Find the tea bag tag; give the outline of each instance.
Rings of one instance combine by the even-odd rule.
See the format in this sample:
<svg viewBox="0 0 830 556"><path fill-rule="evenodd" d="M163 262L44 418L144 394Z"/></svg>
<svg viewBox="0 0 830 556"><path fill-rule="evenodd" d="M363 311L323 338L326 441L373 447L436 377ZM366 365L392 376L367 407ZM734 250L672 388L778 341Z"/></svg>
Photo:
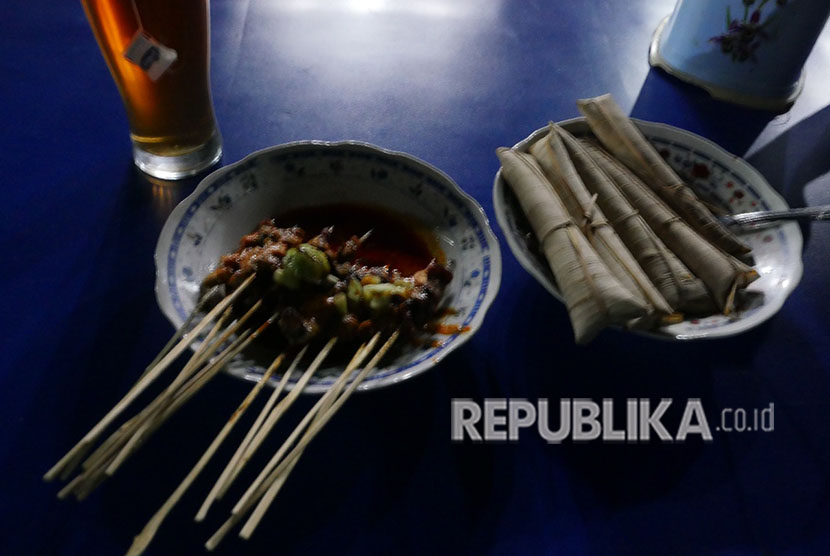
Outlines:
<svg viewBox="0 0 830 556"><path fill-rule="evenodd" d="M142 69L152 81L156 81L177 59L177 55L176 51L161 44L139 30L123 54L125 58Z"/></svg>

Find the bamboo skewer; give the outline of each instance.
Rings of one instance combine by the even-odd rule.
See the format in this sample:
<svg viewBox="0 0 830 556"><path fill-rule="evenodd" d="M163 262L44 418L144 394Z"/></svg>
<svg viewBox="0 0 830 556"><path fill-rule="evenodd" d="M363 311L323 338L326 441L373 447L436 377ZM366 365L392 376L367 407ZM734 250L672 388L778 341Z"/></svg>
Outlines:
<svg viewBox="0 0 830 556"><path fill-rule="evenodd" d="M322 429L351 395L366 377L376 366L397 339L399 332L395 331L379 350L366 366L351 382L342 394L328 407L321 412L292 451L272 473L267 482L271 483L252 514L240 532L241 537L247 539L251 536L271 504L306 447ZM366 354L370 351L367 347Z"/></svg>
<svg viewBox="0 0 830 556"><path fill-rule="evenodd" d="M209 550L216 548L228 532L244 517L244 512L234 512L230 516L205 544L205 547ZM302 422L297 426L292 434L283 444L278 452L269 463L270 466L277 459L277 454L280 458L284 452L284 448L291 443L307 424L305 417ZM306 417L313 417L319 408L321 399L312 407L306 415ZM249 504L246 503L245 512L254 504ZM361 353L363 346L361 346L355 355L356 356ZM264 476L264 470L257 479ZM238 504L242 502L241 498Z"/></svg>
<svg viewBox="0 0 830 556"><path fill-rule="evenodd" d="M194 395L199 391L199 389L218 373L230 359L234 357L252 342L256 338L257 332L246 331L240 338L218 357L222 357L221 360L217 358L211 363L210 367L206 367L189 380L180 390L176 395L173 402L163 415L162 421L167 419ZM247 334L251 334L250 338Z"/></svg>
<svg viewBox="0 0 830 556"><path fill-rule="evenodd" d="M142 412L134 416L124 423L103 442L90 456L85 459L81 465L82 470L86 470L96 466L106 454L111 454L119 443L123 443L124 439L135 427L144 412L150 411L151 407L145 407Z"/></svg>
<svg viewBox="0 0 830 556"><path fill-rule="evenodd" d="M215 302L224 291L220 285L197 302L195 307L117 403L44 475L45 481L74 475L59 493L60 498L72 495L81 501L123 465L164 423L278 318L276 313L258 327L247 322L262 309L264 298L256 301L240 319L231 320L245 289L245 302L248 306L255 275L250 275L230 294ZM204 518L214 500L221 498L303 391L338 342L338 336L329 338L303 372L293 373L302 362L308 346L303 347L278 382L273 375L285 360L285 352L276 357L258 382L249 390L200 456L134 539L127 554L137 556L144 552L172 511L194 484L271 379L277 385L221 473L196 516L198 521ZM233 509L231 518L220 530L221 535L255 509L240 534L246 538L253 532L297 464L305 449L374 368L398 336L397 330L378 352L382 332L375 333L369 341L360 345L347 365L280 446ZM302 245L286 253L285 284L275 275L276 287L259 271L263 279L256 284L265 287L268 300L283 303L282 292L274 287L298 289L293 282L335 287L334 305L330 297L326 303L343 313L343 272L338 265L332 276L329 261L340 262L339 247L336 261L327 244L317 249L315 240L310 240L312 246ZM361 298L374 312L380 309L374 302L377 295L399 295L406 299L411 288L368 291ZM180 359L185 362L177 373L171 373L163 382L150 388L169 367ZM360 238L352 236L349 246L365 242L371 234L370 230ZM306 329L311 333L314 316L301 315ZM338 323L325 313L324 327ZM331 232L329 227L320 235L325 241ZM448 278L440 274L437 281L444 283ZM188 359L181 355L191 349L192 353ZM320 341L327 336L316 333ZM364 306L352 307L354 313ZM207 543L221 541L221 536Z"/></svg>
<svg viewBox="0 0 830 556"><path fill-rule="evenodd" d="M306 351L306 345L296 356L267 401L239 446L204 501L195 518L197 522L202 521L206 515L215 499L221 499L233 479L228 480L242 457L251 441L266 419Z"/></svg>
<svg viewBox="0 0 830 556"><path fill-rule="evenodd" d="M125 442L129 442L137 428L157 409L158 398L149 404L138 414L126 422L109 437L82 465L84 470L79 477L74 480L57 494L59 498L65 498L69 493L74 492L78 500L82 500L107 477L100 475L101 469L108 464L117 453L124 448ZM214 330L220 327L224 317L214 326ZM228 352L236 346L232 345L228 349Z"/></svg>
<svg viewBox="0 0 830 556"><path fill-rule="evenodd" d="M231 316L232 308L228 307L222 315L217 321L215 325L209 332L191 358L187 363L197 364L201 359L203 355L210 357L221 344L222 343L214 343L214 339L220 331L225 328L225 324ZM230 326L235 326L232 322Z"/></svg>
<svg viewBox="0 0 830 556"><path fill-rule="evenodd" d="M236 424L259 393L265 384L267 384L275 370L280 366L284 358L284 354L281 354L273 361L260 381L256 383L234 412L196 464L176 489L149 521L144 528L134 540L127 554L129 556L137 556L142 554L154 537L158 529L166 517L199 475Z"/></svg>
<svg viewBox="0 0 830 556"><path fill-rule="evenodd" d="M67 477L81 464L81 470L58 494L61 499L71 494L81 501L116 471L165 422L269 326L277 319L276 313L257 328L246 329L248 320L261 309L264 300L259 300L240 318L225 326L231 315L231 306L254 280L250 275L236 290L222 299L193 325L206 302L204 297L200 301L120 400L44 475L44 481ZM350 361L331 386L305 415L235 505L230 518L206 544L213 548L229 530L254 509L239 535L247 538L252 534L301 457L305 449L374 368L398 336L397 330L375 354L382 332L377 332L369 341L359 346ZM337 341L333 336L323 346L286 396L279 400L308 348L303 348L278 383L214 485L196 516L197 521L203 519L214 501L224 495L283 415L287 412L328 356ZM285 359L282 353L272 363L259 381L246 395L190 470L136 536L127 554L137 556L146 550L166 518L197 479ZM99 442L102 434L200 337L201 342L180 370L158 394ZM358 240L366 241L371 230ZM368 365L360 367L374 353Z"/></svg>
<svg viewBox="0 0 830 556"><path fill-rule="evenodd" d="M256 432L251 441L244 451L219 493L219 499L223 496L253 456L279 420L288 410L299 397L312 376L316 372L318 367L312 364L303 374L289 393L271 412L261 428Z"/></svg>
<svg viewBox="0 0 830 556"><path fill-rule="evenodd" d="M259 444L253 444L254 448L250 448L262 430L270 432L278 419L287 409L291 402L281 402L274 410L274 405L307 350L306 345L296 357L292 363L291 372L285 375L273 393L267 405L250 431L244 442L240 444L237 459L228 463L230 478L226 477L223 481L217 494L218 499L222 497L241 469L240 460L242 467ZM295 387L300 393L308 380L302 380L306 377L310 377L312 373L305 372Z"/></svg>
<svg viewBox="0 0 830 556"><path fill-rule="evenodd" d="M284 442L245 493L233 508L232 513L239 513L243 507L265 479L273 468L277 465L287 451L323 406L327 405L332 398L355 368L361 364L364 354L374 347L380 334L376 334L369 343L360 346L350 362L335 382L307 413L295 429Z"/></svg>
<svg viewBox="0 0 830 556"><path fill-rule="evenodd" d="M94 466L89 466L80 477L73 481L58 494L63 498L72 491L80 501L84 498L107 477L113 474L113 463L117 461L119 465L133 452L159 427L203 386L224 367L226 363L246 347L276 319L275 314L254 331L248 330L244 332L225 349L186 382L173 396L173 402L165 407L159 404L160 396L145 408L137 417L145 417L144 423L150 423L142 436L136 439L136 435L131 433L138 424L122 434L120 439L105 453L101 453ZM124 441L131 441L130 450L125 451ZM127 423L141 423L135 418ZM213 345L220 345L220 341Z"/></svg>
<svg viewBox="0 0 830 556"><path fill-rule="evenodd" d="M115 459L111 458L114 454L111 449L107 454L109 462L107 475L112 475L131 452L139 445L142 438L147 432L149 428L148 423L153 420L153 416L163 411L164 392L152 401L144 410L129 421L129 427L123 431L119 430L118 445L115 449ZM193 357L179 374L190 374L195 367L193 359L198 359L199 355L195 353ZM239 342L244 341L245 336L239 338ZM230 349L235 348L237 344L231 344Z"/></svg>
<svg viewBox="0 0 830 556"><path fill-rule="evenodd" d="M87 478L85 474L80 474L75 477L62 488L57 494L57 498L63 500L75 491L75 489L79 488L82 482Z"/></svg>
<svg viewBox="0 0 830 556"><path fill-rule="evenodd" d="M53 480L57 477L65 478L72 473L88 450L106 428L168 367L212 321L237 299L240 294L253 282L253 275L248 278L233 292L222 300L196 325L193 330L183 336L181 340L150 370L128 392L99 422L44 475L44 480L49 481Z"/></svg>
<svg viewBox="0 0 830 556"><path fill-rule="evenodd" d="M278 315L274 314L254 331L247 330L219 355L214 358L210 363L190 378L181 388L178 396L174 396L173 401L164 411L158 410L153 413L159 417L151 417L152 423L148 426L146 436L150 435L180 407L194 395L210 380L224 368L226 364L249 345L276 319ZM107 469L107 474L111 475L111 464ZM143 442L140 437L136 448Z"/></svg>
<svg viewBox="0 0 830 556"><path fill-rule="evenodd" d="M177 395L172 403L136 445L135 450L139 447L168 419L191 398L212 378L221 371L228 362L252 342L256 337L250 331L246 331L208 366L201 371L188 382Z"/></svg>
<svg viewBox="0 0 830 556"><path fill-rule="evenodd" d="M335 387L342 382L340 379L349 375L354 369L356 360L362 361L362 355L368 352L364 343L358 349L349 364L335 383L317 402L309 411L299 424L262 471L237 504L242 504L248 494L253 492L255 486L259 481L264 480L268 471L277 464L282 456L324 404ZM242 519L243 513L237 512L235 507L231 516L223 525L206 543L207 550L213 550L232 527ZM318 361L323 353L322 350L311 366ZM253 505L246 502L245 511ZM333 343L334 337L326 347ZM376 341L376 337L372 339Z"/></svg>
<svg viewBox="0 0 830 556"><path fill-rule="evenodd" d="M123 447L121 451L106 469L107 475L113 475L128 456L146 431L151 428L156 417L161 415L164 410L170 403L176 391L198 368L204 362L233 334L242 327L261 306L263 301L259 300L239 319L225 330L215 341L203 350L199 349L167 388L153 402L157 409L149 413L139 422L139 427Z"/></svg>
<svg viewBox="0 0 830 556"><path fill-rule="evenodd" d="M253 304L249 309L242 317L232 323L226 328L222 329L222 326L218 326L211 330L203 342L207 347L200 346L194 355L190 364L193 368L197 368L210 359L221 346L225 344L231 336L244 326L247 321L251 318L262 305L262 299ZM230 314L231 308L228 309L223 317L229 318ZM221 329L222 333L218 338L214 339L219 332Z"/></svg>
<svg viewBox="0 0 830 556"><path fill-rule="evenodd" d="M134 416L123 424L82 463L82 468L87 469L93 466L100 461L100 458L106 454L111 454L114 445L119 442L123 444L126 438L136 430L137 425L145 419L148 413L153 410L152 405L148 405L139 414ZM207 349L210 344L212 339L224 325L230 314L229 308L217 321L204 340L197 351L191 358L191 362L197 357L200 351Z"/></svg>
<svg viewBox="0 0 830 556"><path fill-rule="evenodd" d="M287 478L305 447L342 403L335 399L343 388L348 378L352 373L374 349L379 337L379 332L365 345L360 347L346 369L329 389L310 410L262 471L233 509L232 514L220 528L206 543L206 549L213 550L224 537L245 515L268 489L276 485L275 490L278 491ZM354 388L370 372L397 337L397 331L358 376L353 384ZM304 435L301 440L302 444L298 444L286 459L281 458L310 423L311 434ZM320 420L324 413L329 416Z"/></svg>
<svg viewBox="0 0 830 556"><path fill-rule="evenodd" d="M156 356L147 366L139 377L139 381L160 361L181 338L185 331L189 329L196 316L202 309L208 299L218 290L218 286L214 286L209 292L200 299L180 327L178 327L173 335L163 347Z"/></svg>
<svg viewBox="0 0 830 556"><path fill-rule="evenodd" d="M134 428L152 407L146 406L139 414L134 416L123 424L100 445L82 464L82 469L87 469L95 465L103 454L109 453L115 443L123 440L124 436L135 430ZM200 346L196 353L192 356L191 360L196 357L198 351L207 349L212 339L224 325L230 314L230 309L229 307L216 322ZM180 331L189 326L186 321L179 330ZM201 306L201 302L194 311L195 312Z"/></svg>
<svg viewBox="0 0 830 556"><path fill-rule="evenodd" d="M119 441L123 441L123 436L130 433L135 430L134 428L141 418L142 420L146 413L152 410L152 407L148 405L137 415L135 415L123 424L102 443L81 465L82 469L87 469L95 465L100 459L103 454L108 453L114 444ZM212 339L224 325L230 314L230 309L227 309L217 321L206 337L201 346L199 346L199 350L207 349ZM188 326L186 321L182 328ZM194 353L193 358L197 355Z"/></svg>
<svg viewBox="0 0 830 556"><path fill-rule="evenodd" d="M131 437L128 433L123 435L121 441L116 443L105 453L101 454L97 462L89 467L58 494L62 498L73 492L78 500L82 500L109 475L106 471L113 459L119 452L124 441L128 441ZM244 348L250 338L250 331L246 331L205 369L214 374L220 370L228 360ZM160 421L135 447L140 446L161 423ZM149 406L145 409L145 413L151 413L156 409ZM165 418L169 417L169 413Z"/></svg>
<svg viewBox="0 0 830 556"><path fill-rule="evenodd" d="M175 349L178 353L174 354L169 354L164 358L170 357L174 359L178 357L179 353L185 349L198 335L202 331L199 327L204 323L205 325L210 322L212 318L209 319L210 315L207 315L199 325L179 343ZM149 382L145 382L144 385L139 385L138 383L129 391L128 396L133 393L135 397L145 388L149 385ZM65 478L71 471L71 469L67 469L62 475L62 478ZM221 325L217 323L213 330L216 330L217 328L221 328ZM147 377L151 382L154 378ZM165 364L163 359L161 364ZM217 308L221 308L218 305ZM199 349L202 349L201 345ZM122 410L127 407L125 406ZM157 371L153 371L154 373Z"/></svg>
<svg viewBox="0 0 830 556"><path fill-rule="evenodd" d="M161 420L157 420L133 446L131 453L139 447L180 407L214 376L234 357L248 345L254 339L254 335L249 331L245 331L241 336L197 375L194 379L199 379L194 383L189 381L190 388L183 393L176 401L176 405L170 407L165 411ZM98 472L102 479L113 474L111 470L112 460L110 460L108 466L106 461ZM78 495L80 500L87 495L88 491L81 491ZM98 486L96 482L93 487ZM122 462L126 459L125 455Z"/></svg>
<svg viewBox="0 0 830 556"><path fill-rule="evenodd" d="M315 416L326 396L325 394L312 408L284 443L266 467L256 479L264 478L266 470L271 464L275 465L287 448L296 438L305 427L310 419ZM214 535L205 544L208 550L213 550L236 523L240 521L244 515L233 513ZM341 377L351 373L353 369L352 362L360 356L365 350L365 344L360 346L353 357L352 361L343 372ZM309 368L316 367L314 363L321 358L319 354ZM327 346L333 342L336 338L332 338ZM326 394L332 391L330 389ZM242 502L241 498L238 504Z"/></svg>

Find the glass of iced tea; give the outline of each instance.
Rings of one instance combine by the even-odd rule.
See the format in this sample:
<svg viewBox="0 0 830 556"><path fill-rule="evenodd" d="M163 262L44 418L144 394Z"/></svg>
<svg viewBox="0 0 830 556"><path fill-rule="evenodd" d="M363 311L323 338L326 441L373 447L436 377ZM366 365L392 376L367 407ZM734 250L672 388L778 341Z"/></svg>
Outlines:
<svg viewBox="0 0 830 556"><path fill-rule="evenodd" d="M221 139L214 116L209 83L209 17L208 0L81 0L98 43L124 101L129 121L135 164L149 175L164 179L177 179L194 174L216 163L221 156Z"/></svg>

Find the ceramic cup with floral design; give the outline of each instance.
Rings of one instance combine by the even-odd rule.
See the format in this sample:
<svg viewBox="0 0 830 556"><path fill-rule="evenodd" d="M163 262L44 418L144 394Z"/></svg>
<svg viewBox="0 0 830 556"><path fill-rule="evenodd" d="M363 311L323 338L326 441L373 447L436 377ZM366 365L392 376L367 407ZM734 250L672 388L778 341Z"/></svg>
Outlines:
<svg viewBox="0 0 830 556"><path fill-rule="evenodd" d="M826 0L679 0L672 15L663 20L655 33L649 56L650 63L683 80L704 88L718 98L754 107L779 111L787 110L801 91L804 77L802 68L830 14L830 3Z"/></svg>

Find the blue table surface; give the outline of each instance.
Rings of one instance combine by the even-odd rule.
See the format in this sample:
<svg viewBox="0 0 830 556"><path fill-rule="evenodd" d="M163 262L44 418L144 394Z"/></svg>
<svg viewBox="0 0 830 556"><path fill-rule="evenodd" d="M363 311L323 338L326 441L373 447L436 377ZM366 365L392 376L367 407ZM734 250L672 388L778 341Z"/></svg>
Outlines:
<svg viewBox="0 0 830 556"><path fill-rule="evenodd" d="M230 535L218 554L830 554L830 225L805 227L804 277L779 314L751 332L726 340L674 344L608 330L587 347L575 347L565 310L520 268L502 239L504 270L501 290L482 328L471 341L431 371L402 385L354 397L310 447L260 530L247 542ZM196 185L193 179L171 186L150 183L133 169L123 107L78 2L6 1L0 26L2 217L2 369L0 376L0 554L119 554L185 474L248 389L242 382L220 375L113 478L84 503L56 500L56 485L41 482L41 475L121 396L172 332L155 303L153 251L168 212ZM830 28L824 31L807 64L807 86L790 113L778 116L725 104L648 67L646 55L652 31L673 6L673 0L583 1L405 0L216 0L211 4L213 97L225 144L224 164L267 146L300 139L357 139L413 154L446 171L492 215L491 184L498 166L494 148L513 144L548 121L577 116L574 99L610 92L636 117L670 123L711 139L754 164L791 205L830 203ZM531 431L512 445L450 442L451 398L561 398L700 398L710 416L727 407L775 407L774 433L715 434L713 442L549 445ZM225 449L166 521L148 554L201 554L202 544L224 518L227 503L200 525L191 519L227 456ZM304 396L270 444L274 445L314 401Z"/></svg>

